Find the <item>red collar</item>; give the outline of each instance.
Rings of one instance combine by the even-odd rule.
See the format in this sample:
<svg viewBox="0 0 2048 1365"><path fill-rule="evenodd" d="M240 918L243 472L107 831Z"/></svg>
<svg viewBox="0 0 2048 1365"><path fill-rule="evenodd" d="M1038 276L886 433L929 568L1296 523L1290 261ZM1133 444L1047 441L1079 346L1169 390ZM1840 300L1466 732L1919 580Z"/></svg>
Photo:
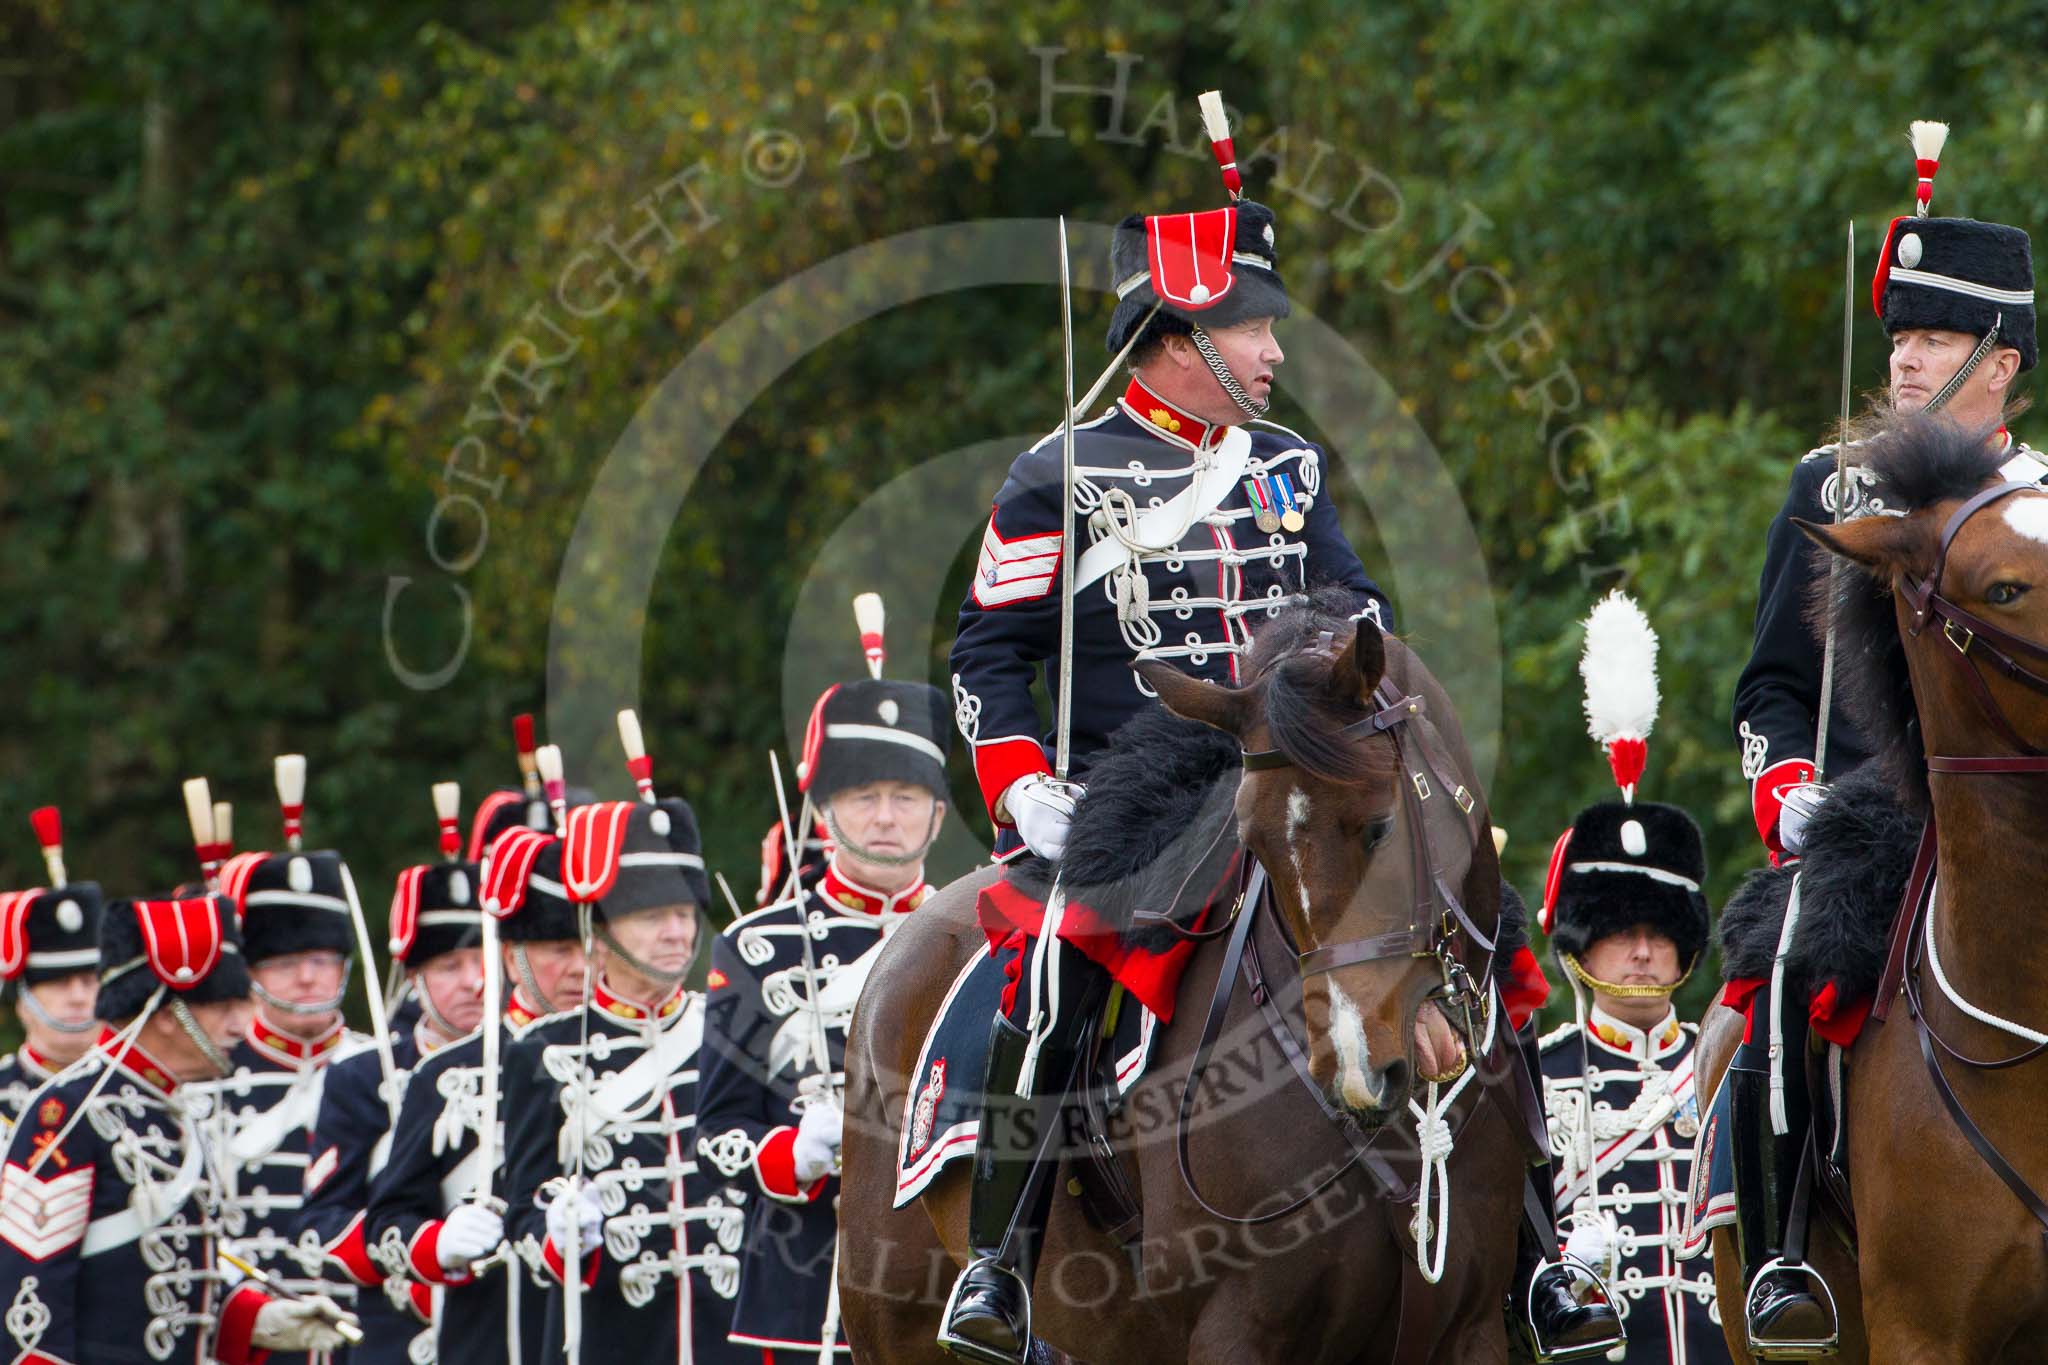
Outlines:
<svg viewBox="0 0 2048 1365"><path fill-rule="evenodd" d="M1671 1011L1661 1023L1648 1032L1636 1028L1610 1015L1596 1004L1589 1013L1588 1030L1594 1039L1610 1050L1639 1061L1660 1060L1674 1052L1683 1044L1684 1034L1675 1010Z"/></svg>
<svg viewBox="0 0 2048 1365"><path fill-rule="evenodd" d="M1220 441L1227 427L1207 423L1160 398L1134 376L1119 401L1128 413L1162 439L1196 449L1212 447Z"/></svg>
<svg viewBox="0 0 2048 1365"><path fill-rule="evenodd" d="M535 1012L527 1008L515 989L508 998L504 1013L506 1021L513 1026L522 1028L531 1023L540 1016Z"/></svg>
<svg viewBox="0 0 2048 1365"><path fill-rule="evenodd" d="M922 880L900 892L890 895L873 891L854 882L842 872L835 858L828 866L818 886L819 893L837 909L875 916L908 912L917 908L935 888Z"/></svg>
<svg viewBox="0 0 2048 1365"><path fill-rule="evenodd" d="M59 1069L33 1050L25 1041L17 1051L25 1071L46 1080Z"/></svg>
<svg viewBox="0 0 2048 1365"><path fill-rule="evenodd" d="M120 1045L118 1034L111 1028L103 1028L96 1044L113 1062L134 1077L165 1095L170 1095L178 1084L169 1071L143 1050L137 1043L129 1042L124 1046Z"/></svg>
<svg viewBox="0 0 2048 1365"><path fill-rule="evenodd" d="M636 1021L654 1018L667 1019L682 1009L685 997L683 986L679 983L670 996L657 1005L629 1000L611 991L601 973L592 992L592 1003L605 1012L622 1019Z"/></svg>
<svg viewBox="0 0 2048 1365"><path fill-rule="evenodd" d="M252 1016L247 1033L247 1040L260 1054L287 1065L302 1066L307 1064L324 1065L330 1059L329 1054L339 1047L344 1037L344 1023L339 1018L321 1038L304 1040L285 1034L273 1028L257 1014Z"/></svg>

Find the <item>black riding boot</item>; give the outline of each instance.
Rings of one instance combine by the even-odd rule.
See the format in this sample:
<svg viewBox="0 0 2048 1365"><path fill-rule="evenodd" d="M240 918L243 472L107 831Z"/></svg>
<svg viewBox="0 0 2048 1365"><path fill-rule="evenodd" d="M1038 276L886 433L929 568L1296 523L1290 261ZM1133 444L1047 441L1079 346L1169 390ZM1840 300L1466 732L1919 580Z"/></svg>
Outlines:
<svg viewBox="0 0 2048 1365"><path fill-rule="evenodd" d="M1518 1327L1530 1353L1540 1365L1600 1357L1624 1341L1624 1330L1597 1270L1576 1260L1566 1265L1557 1251L1554 1185L1548 1163L1528 1168L1522 1223L1518 1231L1516 1270L1511 1285L1510 1318ZM1533 1023L1517 1034L1526 1074L1519 1080L1535 1087L1540 1097L1540 1064Z"/></svg>
<svg viewBox="0 0 2048 1365"><path fill-rule="evenodd" d="M1769 1062L1766 1047L1746 1042L1738 1048L1729 1067L1731 1163L1737 1206L1737 1240L1744 1277L1746 1332L1750 1351L1758 1360L1801 1359L1835 1353L1840 1333L1831 1293L1821 1276L1802 1258L1806 1227L1794 1225L1793 1193L1808 1140L1809 1114L1805 1093L1803 1017L1796 1028L1788 1017L1784 1069L1788 1133L1773 1134L1769 1110Z"/></svg>
<svg viewBox="0 0 2048 1365"><path fill-rule="evenodd" d="M938 1344L957 1357L987 1365L1024 1365L1032 1344L1030 1291L1060 1159L1063 1111L1091 1030L1099 1025L1103 991L1086 991L1039 1055L1032 1099L1014 1094L1029 1035L1000 1014L993 1023L984 1091L984 1108L973 1161L968 1227L970 1261L956 1281L938 1335Z"/></svg>

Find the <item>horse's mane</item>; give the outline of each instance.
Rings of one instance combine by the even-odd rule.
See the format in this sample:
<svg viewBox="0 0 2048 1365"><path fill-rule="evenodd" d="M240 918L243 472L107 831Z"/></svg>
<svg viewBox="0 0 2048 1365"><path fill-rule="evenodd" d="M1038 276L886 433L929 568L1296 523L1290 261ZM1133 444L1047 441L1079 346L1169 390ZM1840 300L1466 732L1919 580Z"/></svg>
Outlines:
<svg viewBox="0 0 2048 1365"><path fill-rule="evenodd" d="M1137 947L1170 947L1172 931L1157 925L1139 927L1138 915L1192 919L1227 874L1237 847L1232 825L1242 760L1236 737L1151 705L1121 727L1089 768L1087 791L1075 814L1060 867L1065 890ZM1297 597L1258 629L1243 673L1250 678L1266 675L1265 704L1273 742L1290 761L1335 781L1390 780L1395 767L1390 745L1335 741L1332 733L1366 714L1357 704L1347 706L1328 695L1330 666L1353 627L1356 596L1343 588L1322 588ZM1044 896L1053 878L1051 865L1028 855L1012 865L1011 880ZM1319 650L1325 631L1336 648Z"/></svg>
<svg viewBox="0 0 2048 1365"><path fill-rule="evenodd" d="M1808 606L1808 619L1817 640L1826 634L1828 584L1835 583L1836 685L1839 701L1873 750L1874 760L1914 814L1924 812L1929 801L1923 751L1904 646L1900 637L1890 583L1855 563L1843 560L1841 574L1817 573ZM1883 425L1868 426L1854 453L1876 476L1891 507L1909 514L1948 500L1968 497L1997 477L2004 456L1983 431L1971 431L1939 415L1881 416ZM1825 557L1828 551L1814 545L1811 552Z"/></svg>

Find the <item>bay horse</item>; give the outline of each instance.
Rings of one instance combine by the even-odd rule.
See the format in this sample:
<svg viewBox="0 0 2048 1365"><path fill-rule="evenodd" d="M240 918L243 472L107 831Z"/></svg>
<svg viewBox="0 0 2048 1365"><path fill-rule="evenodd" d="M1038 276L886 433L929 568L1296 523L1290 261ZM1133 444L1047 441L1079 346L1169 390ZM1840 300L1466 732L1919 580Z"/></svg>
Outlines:
<svg viewBox="0 0 2048 1365"><path fill-rule="evenodd" d="M1843 1325L1842 1360L2016 1362L2048 1357L2048 1164L2048 1062L2048 938L2041 925L2042 890L2048 883L2048 495L2034 483L2001 483L2003 454L1985 432L1965 432L1941 417L1905 418L1867 443L1865 459L1905 516L1878 515L1830 526L1800 523L1801 531L1847 563L1835 601L1838 657L1863 669L1855 718L1881 749L1907 808L1930 810L1935 828L1932 901L1908 892L1908 933L1895 937L1870 1020L1847 1053L1847 1209L1817 1199L1808 1257L1830 1282ZM1746 1361L1742 1278L1731 1229L1717 1229L1712 1243L1725 1332L1736 1359ZM1717 1006L1700 1040L1708 1086L1716 1087L1743 1029L1740 1017Z"/></svg>
<svg viewBox="0 0 2048 1365"><path fill-rule="evenodd" d="M1509 1358L1503 1314L1529 1151L1507 1077L1508 1030L1497 1001L1473 1016L1442 1006L1447 979L1486 981L1485 942L1498 932L1500 876L1483 804L1449 698L1413 652L1372 625L1357 626L1320 595L1287 607L1258 632L1241 688L1210 684L1152 662L1138 668L1170 712L1221 733L1226 769L1182 840L1137 880L1174 885L1219 838L1235 835L1266 870L1268 894L1245 899L1225 945L1219 929L1195 946L1149 1065L1107 1130L1141 1223L1121 1241L1084 1211L1085 1175L1071 1158L1062 1169L1034 1281L1033 1360L1328 1365ZM913 1202L894 1208L899 1140L922 1038L958 972L990 945L976 918L976 896L999 872L984 868L937 892L895 932L866 983L849 1031L838 1282L846 1337L855 1361L941 1365L935 1336L948 1289L966 1254L967 1161L946 1170ZM1476 1078L1445 1117L1456 1144L1420 1189L1412 1096L1435 1092L1423 1072L1456 1066ZM1094 768L1065 856L1068 868L1119 772L1172 762L1164 750L1130 751L1119 769L1123 734ZM1282 1040L1227 964L1239 951L1289 1033ZM1442 1259L1434 1284L1420 1268L1413 1228L1418 1194L1431 1209L1424 1252Z"/></svg>

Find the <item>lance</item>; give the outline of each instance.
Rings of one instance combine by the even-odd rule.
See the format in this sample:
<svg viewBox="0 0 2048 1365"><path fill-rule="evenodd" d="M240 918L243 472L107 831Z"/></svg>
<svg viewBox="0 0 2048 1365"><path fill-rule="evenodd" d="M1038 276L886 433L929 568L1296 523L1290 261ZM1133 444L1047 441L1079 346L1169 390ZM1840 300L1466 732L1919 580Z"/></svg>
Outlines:
<svg viewBox="0 0 2048 1365"><path fill-rule="evenodd" d="M566 1195L573 1202L580 1197L587 1139L587 1107L593 1081L589 1065L589 1015L592 975L588 964L592 950L591 909L586 905L579 907L580 927L586 962L582 998L579 1004L580 1027L578 1060L581 1095L577 1104L575 1143L569 1164ZM579 1217L570 1221L569 1246L565 1248L564 1303L564 1352L571 1365L581 1365L583 1262ZM566 839L566 786L560 747L549 743L535 749L536 768L554 820L557 837ZM566 847L564 867L566 884Z"/></svg>

